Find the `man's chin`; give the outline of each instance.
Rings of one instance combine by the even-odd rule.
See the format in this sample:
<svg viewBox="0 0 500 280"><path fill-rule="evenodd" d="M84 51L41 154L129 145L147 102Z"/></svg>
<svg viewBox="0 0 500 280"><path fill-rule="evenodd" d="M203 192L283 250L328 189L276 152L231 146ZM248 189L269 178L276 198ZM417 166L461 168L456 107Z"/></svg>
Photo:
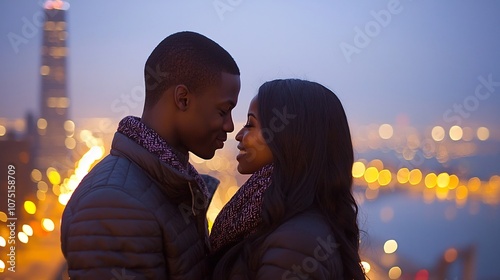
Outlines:
<svg viewBox="0 0 500 280"><path fill-rule="evenodd" d="M195 155L205 160L209 160L213 158L215 154L215 150L211 150L213 151L208 151L196 152L192 151Z"/></svg>

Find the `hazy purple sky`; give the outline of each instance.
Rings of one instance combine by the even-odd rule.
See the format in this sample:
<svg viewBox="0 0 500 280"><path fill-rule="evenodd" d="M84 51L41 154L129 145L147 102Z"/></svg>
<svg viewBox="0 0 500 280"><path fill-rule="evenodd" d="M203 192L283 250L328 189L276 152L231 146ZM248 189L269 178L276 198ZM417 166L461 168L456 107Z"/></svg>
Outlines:
<svg viewBox="0 0 500 280"><path fill-rule="evenodd" d="M302 78L317 81L332 89L341 99L351 120L360 123L394 123L399 116L407 116L412 124L450 126L458 122L494 126L500 118L500 80L500 2L494 0L484 1L366 1L362 3L351 1L246 1L242 0L144 1L87 1L69 1L68 19L70 116L74 118L93 117L110 117L117 120L128 114L141 115L143 103L143 65L150 52L163 38L174 32L185 30L197 31L215 40L232 54L241 69L242 89L234 115L235 121L244 121L249 102L262 82L277 78ZM16 118L24 116L27 110L38 111L38 98L41 34L39 22L42 1L0 1L0 84L1 90L0 117ZM490 74L493 85L481 87L480 75L487 81ZM12 44L12 34L23 38L22 43ZM457 111L457 106L462 106L462 112Z"/></svg>

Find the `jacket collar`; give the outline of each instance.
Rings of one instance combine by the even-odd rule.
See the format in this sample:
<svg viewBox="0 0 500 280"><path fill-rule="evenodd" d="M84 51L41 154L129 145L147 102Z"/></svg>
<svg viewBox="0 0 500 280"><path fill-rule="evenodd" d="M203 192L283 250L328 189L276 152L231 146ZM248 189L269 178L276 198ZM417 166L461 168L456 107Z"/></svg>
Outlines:
<svg viewBox="0 0 500 280"><path fill-rule="evenodd" d="M186 195L191 197L192 189L190 192L190 187L194 187L200 190L200 187L194 177L181 172L164 162L157 156L153 154L120 132L116 132L113 139L110 154L127 158L146 171L149 176L154 180L158 182L162 189L170 198L182 200L186 199ZM217 179L208 175L201 175L208 189L209 197L205 197L208 206L219 183Z"/></svg>

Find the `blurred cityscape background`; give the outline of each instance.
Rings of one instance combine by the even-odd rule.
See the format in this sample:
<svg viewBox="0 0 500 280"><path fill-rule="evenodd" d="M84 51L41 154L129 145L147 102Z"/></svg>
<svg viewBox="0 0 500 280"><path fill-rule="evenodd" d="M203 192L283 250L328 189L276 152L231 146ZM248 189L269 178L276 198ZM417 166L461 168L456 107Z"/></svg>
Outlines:
<svg viewBox="0 0 500 280"><path fill-rule="evenodd" d="M107 154L119 120L129 114L140 115L144 98L142 83L143 63L154 46L168 34L182 30L194 30L211 37L233 54L242 71L242 89L239 103L234 113L235 129L222 149L209 162L192 155L190 159L200 173L207 173L222 180L207 214L210 226L221 209L248 177L237 173L235 133L244 125L247 107L261 82L280 77L308 78L330 86L344 103L350 122L356 161L353 166L354 194L360 206L362 260L370 279L500 279L500 267L496 264L500 255L500 110L500 35L499 3L495 2L440 4L405 1L375 1L369 4L334 4L323 1L313 4L289 4L283 1L250 3L241 0L180 4L88 1L85 5L80 2L42 1L24 4L1 2L1 38L0 168L0 279L65 279L65 264L60 248L60 216L72 193L89 170ZM177 12L191 12L189 25L177 25ZM246 22L257 14L262 16L262 23L249 27ZM153 33L153 37L133 37L128 34ZM131 12L140 5L144 12ZM162 12L170 19L161 19ZM143 23L150 18L151 26ZM123 68L135 68L131 73ZM137 45L137 39L146 41Z"/></svg>

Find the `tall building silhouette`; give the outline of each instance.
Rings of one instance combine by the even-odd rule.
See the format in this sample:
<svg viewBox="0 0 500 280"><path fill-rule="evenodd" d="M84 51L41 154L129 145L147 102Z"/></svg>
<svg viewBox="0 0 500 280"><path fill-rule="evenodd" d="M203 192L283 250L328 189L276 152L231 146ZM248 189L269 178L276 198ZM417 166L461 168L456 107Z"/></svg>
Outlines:
<svg viewBox="0 0 500 280"><path fill-rule="evenodd" d="M62 1L47 1L44 6L45 18L43 29L43 39L41 51L41 63L40 70L41 80L40 117L37 122L38 131L40 135L37 149L36 160L36 166L42 170L46 170L49 167L53 167L60 171L65 171L69 165L69 150L65 147L66 133L65 125L68 126L68 112L70 104L67 87L67 53L68 55L67 42L68 33L67 31L66 16L68 4Z"/></svg>

